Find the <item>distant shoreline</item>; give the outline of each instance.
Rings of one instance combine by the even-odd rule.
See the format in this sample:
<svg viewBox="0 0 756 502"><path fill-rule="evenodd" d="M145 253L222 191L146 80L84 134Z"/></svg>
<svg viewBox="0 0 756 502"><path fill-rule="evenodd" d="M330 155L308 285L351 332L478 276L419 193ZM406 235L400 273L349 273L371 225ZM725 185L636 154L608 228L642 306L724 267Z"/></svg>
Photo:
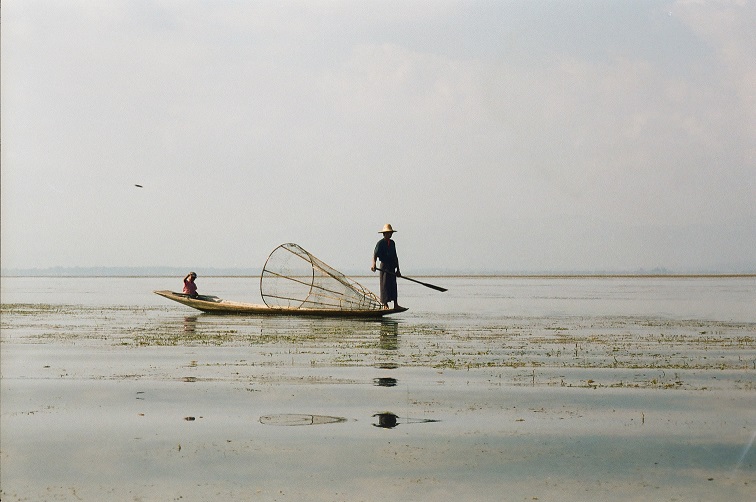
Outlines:
<svg viewBox="0 0 756 502"><path fill-rule="evenodd" d="M552 270L488 270L474 269L460 270L418 267L412 270L404 270L408 277L507 278L645 278L653 277L662 278L741 278L756 277L756 270L729 268L706 270L688 270L674 271L664 267L649 269L640 268L623 270L568 270L564 271ZM203 267L196 265L190 267L164 266L97 266L93 267L79 266L67 267L63 266L32 268L10 268L0 269L0 277L44 277L48 278L67 277L75 278L98 277L183 278L190 269L196 271L200 277L260 277L263 269L255 267ZM350 277L377 277L364 268L342 267L336 269Z"/></svg>
<svg viewBox="0 0 756 502"><path fill-rule="evenodd" d="M678 274L670 273L657 274L651 273L546 273L525 273L521 274L513 273L427 273L425 274L413 274L413 277L438 278L474 278L478 279L493 278L516 279L641 279L664 278L670 279L743 278L756 278L756 273L682 273ZM82 273L76 274L54 273L11 273L0 273L0 278L174 278L182 275L169 273L155 274L119 274L115 273L93 274ZM230 274L206 272L201 274L202 277L223 278L260 278L260 274ZM346 276L357 278L374 278L374 275L345 273Z"/></svg>

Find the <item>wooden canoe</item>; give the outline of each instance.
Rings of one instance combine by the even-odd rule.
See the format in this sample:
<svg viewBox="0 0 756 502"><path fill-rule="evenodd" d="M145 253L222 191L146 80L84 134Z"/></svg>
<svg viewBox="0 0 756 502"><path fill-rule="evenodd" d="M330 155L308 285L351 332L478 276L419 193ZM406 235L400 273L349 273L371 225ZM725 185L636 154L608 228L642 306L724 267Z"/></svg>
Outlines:
<svg viewBox="0 0 756 502"><path fill-rule="evenodd" d="M298 316L333 317L379 318L386 315L403 312L409 309L404 307L388 309L356 310L349 310L282 307L270 307L266 305L242 303L224 300L215 296L200 295L194 299L185 294L166 290L154 291L155 294L210 314L272 315L281 316L285 315Z"/></svg>

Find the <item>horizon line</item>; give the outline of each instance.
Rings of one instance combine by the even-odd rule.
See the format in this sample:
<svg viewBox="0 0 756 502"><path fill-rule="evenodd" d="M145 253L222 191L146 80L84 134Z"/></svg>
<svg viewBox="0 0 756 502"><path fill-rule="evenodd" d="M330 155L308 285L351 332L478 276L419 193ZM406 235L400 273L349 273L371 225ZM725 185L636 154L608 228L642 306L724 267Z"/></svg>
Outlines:
<svg viewBox="0 0 756 502"><path fill-rule="evenodd" d="M432 277L511 277L535 278L606 277L630 278L635 277L756 277L756 270L731 270L722 269L716 270L692 269L681 271L676 271L663 267L657 267L652 269L641 268L620 270L511 270L451 269L429 268L420 269L409 275ZM64 266L20 268L0 268L0 277L68 277L72 278L99 277L172 277L182 274L190 268L170 266L104 266L100 267ZM262 270L252 267L207 267L200 275L206 277L260 277ZM352 269L346 269L345 275L360 277L372 277L369 273ZM195 267L196 271L204 269Z"/></svg>

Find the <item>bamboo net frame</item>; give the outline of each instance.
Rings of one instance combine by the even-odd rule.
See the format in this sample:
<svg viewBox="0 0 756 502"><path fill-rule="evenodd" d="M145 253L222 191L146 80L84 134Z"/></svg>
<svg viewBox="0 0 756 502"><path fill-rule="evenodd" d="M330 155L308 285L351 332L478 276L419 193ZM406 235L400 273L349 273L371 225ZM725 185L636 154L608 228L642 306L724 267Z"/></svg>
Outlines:
<svg viewBox="0 0 756 502"><path fill-rule="evenodd" d="M261 296L268 307L324 309L352 311L357 310L378 310L383 308L378 297L369 290L317 258L297 244L285 243L273 250L266 261L261 277L260 284Z"/></svg>

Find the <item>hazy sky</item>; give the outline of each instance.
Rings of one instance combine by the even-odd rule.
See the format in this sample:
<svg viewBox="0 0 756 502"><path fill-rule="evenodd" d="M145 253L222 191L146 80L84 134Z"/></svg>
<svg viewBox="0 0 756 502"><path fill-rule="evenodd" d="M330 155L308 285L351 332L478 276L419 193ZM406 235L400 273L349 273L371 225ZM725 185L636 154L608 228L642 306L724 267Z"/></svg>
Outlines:
<svg viewBox="0 0 756 502"><path fill-rule="evenodd" d="M524 271L619 271L665 267L674 271L755 271L756 260L756 2L738 1L282 1L62 1L2 0L2 264L4 268L63 266L187 266L201 273L202 267L262 267L269 252L283 242L296 242L336 268L369 270L372 250L384 223L392 222L404 274L425 269Z"/></svg>

